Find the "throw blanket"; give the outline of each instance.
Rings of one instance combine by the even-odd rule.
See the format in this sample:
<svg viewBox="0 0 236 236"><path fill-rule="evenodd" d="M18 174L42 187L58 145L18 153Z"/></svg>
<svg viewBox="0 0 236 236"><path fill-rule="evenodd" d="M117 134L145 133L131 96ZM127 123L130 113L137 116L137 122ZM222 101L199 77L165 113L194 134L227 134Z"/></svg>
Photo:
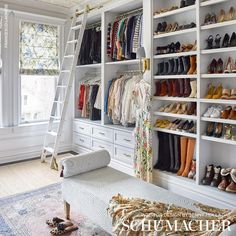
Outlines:
<svg viewBox="0 0 236 236"><path fill-rule="evenodd" d="M117 236L152 236L159 235L157 236L171 235L212 236L218 236L224 229L229 230L230 229L229 225L236 223L236 211L226 210L219 209L200 204L194 205L200 210L198 212L171 204L172 205L142 199L134 198L131 199L125 198L119 194L113 197L109 204L108 211L109 215L112 217L113 231Z"/></svg>

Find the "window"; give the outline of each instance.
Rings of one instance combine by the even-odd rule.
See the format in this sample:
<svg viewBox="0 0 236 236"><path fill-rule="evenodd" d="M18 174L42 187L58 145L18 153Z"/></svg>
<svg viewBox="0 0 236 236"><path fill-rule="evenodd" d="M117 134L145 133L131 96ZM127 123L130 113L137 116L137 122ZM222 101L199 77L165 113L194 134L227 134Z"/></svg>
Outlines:
<svg viewBox="0 0 236 236"><path fill-rule="evenodd" d="M26 22L21 22L20 25L20 68L21 90L21 122L34 122L48 120L55 92L59 70L59 40L58 27L51 25L41 24Z"/></svg>
<svg viewBox="0 0 236 236"><path fill-rule="evenodd" d="M2 125L2 79L1 81L2 73L2 26L3 24L1 16L0 19L0 128Z"/></svg>

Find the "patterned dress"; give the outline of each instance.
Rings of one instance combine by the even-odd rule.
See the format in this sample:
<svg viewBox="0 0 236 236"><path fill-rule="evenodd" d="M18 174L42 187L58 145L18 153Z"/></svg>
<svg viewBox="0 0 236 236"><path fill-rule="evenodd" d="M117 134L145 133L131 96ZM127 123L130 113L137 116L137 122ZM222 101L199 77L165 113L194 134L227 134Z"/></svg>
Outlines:
<svg viewBox="0 0 236 236"><path fill-rule="evenodd" d="M152 172L153 168L152 157L152 138L151 115L151 85L144 80L141 80L136 86L134 94L134 98L137 109L136 110L136 116L135 139L135 148L134 167L135 173L137 177L143 180L148 182L152 182Z"/></svg>

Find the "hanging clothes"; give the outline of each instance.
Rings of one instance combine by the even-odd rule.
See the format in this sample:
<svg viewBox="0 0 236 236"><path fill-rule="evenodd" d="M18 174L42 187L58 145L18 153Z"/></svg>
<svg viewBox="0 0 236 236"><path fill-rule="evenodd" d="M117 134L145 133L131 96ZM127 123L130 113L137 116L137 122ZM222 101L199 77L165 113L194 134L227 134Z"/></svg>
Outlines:
<svg viewBox="0 0 236 236"><path fill-rule="evenodd" d="M153 165L152 158L152 137L151 114L151 88L150 84L143 80L141 80L136 86L134 94L134 99L136 107L136 125L134 133L135 133L135 148L134 167L135 173L137 177L143 180L148 182L152 182Z"/></svg>

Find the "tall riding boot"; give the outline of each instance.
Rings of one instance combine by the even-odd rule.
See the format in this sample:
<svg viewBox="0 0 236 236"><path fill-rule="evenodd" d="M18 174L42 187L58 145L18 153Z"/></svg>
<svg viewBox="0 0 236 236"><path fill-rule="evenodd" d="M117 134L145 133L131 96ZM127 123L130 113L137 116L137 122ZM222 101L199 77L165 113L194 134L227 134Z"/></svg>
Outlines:
<svg viewBox="0 0 236 236"><path fill-rule="evenodd" d="M169 61L168 59L168 72L167 73L168 75L172 75L174 70L174 63L175 65L174 59L170 59Z"/></svg>
<svg viewBox="0 0 236 236"><path fill-rule="evenodd" d="M190 82L191 88L191 94L188 96L191 98L196 98L197 96L197 82L198 81L194 80Z"/></svg>
<svg viewBox="0 0 236 236"><path fill-rule="evenodd" d="M173 172L174 172L175 163L175 159L174 146L174 135L170 134L169 135L169 142L170 158L170 171Z"/></svg>
<svg viewBox="0 0 236 236"><path fill-rule="evenodd" d="M179 81L180 89L179 97L183 97L184 93L184 79L180 79Z"/></svg>
<svg viewBox="0 0 236 236"><path fill-rule="evenodd" d="M184 58L183 56L183 67L184 69L182 74L187 74L190 68L190 57L189 56L185 56Z"/></svg>
<svg viewBox="0 0 236 236"><path fill-rule="evenodd" d="M195 73L197 66L196 60L196 56L190 56L190 64L191 66L187 74L190 75Z"/></svg>
<svg viewBox="0 0 236 236"><path fill-rule="evenodd" d="M162 81L161 84L161 89L159 97L160 96L166 96L167 94L167 88L168 90L167 82L166 81Z"/></svg>
<svg viewBox="0 0 236 236"><path fill-rule="evenodd" d="M174 85L173 80L169 80L167 81L168 89L168 96L171 97L173 96L173 87Z"/></svg>
<svg viewBox="0 0 236 236"><path fill-rule="evenodd" d="M195 150L195 148L196 140L194 139L189 138L188 143L187 151L186 162L185 168L183 173L182 174L183 177L187 177L189 173L191 165L191 161L192 162Z"/></svg>
<svg viewBox="0 0 236 236"><path fill-rule="evenodd" d="M175 60L174 58L174 64L173 75L177 75L178 74L179 60L177 57Z"/></svg>
<svg viewBox="0 0 236 236"><path fill-rule="evenodd" d="M191 89L190 80L188 77L186 80L185 78L184 89L184 97L189 97L190 93L191 95Z"/></svg>
<svg viewBox="0 0 236 236"><path fill-rule="evenodd" d="M186 137L181 137L180 139L181 159L181 165L179 171L177 173L178 176L181 176L185 168L186 158L187 150L188 142L188 138Z"/></svg>
<svg viewBox="0 0 236 236"><path fill-rule="evenodd" d="M157 68L158 66L157 71L157 75L162 75L162 74L164 70L164 62L160 62L162 63L158 63Z"/></svg>
<svg viewBox="0 0 236 236"><path fill-rule="evenodd" d="M184 57L179 57L178 60L178 75L184 74L183 73L184 69L183 60Z"/></svg>
<svg viewBox="0 0 236 236"><path fill-rule="evenodd" d="M174 171L172 172L177 173L178 169L179 171L180 165L180 160L181 162L180 158L181 160L180 155L180 136L176 135L174 135L174 142L175 158L175 162Z"/></svg>
<svg viewBox="0 0 236 236"><path fill-rule="evenodd" d="M161 169L163 168L163 164L164 154L163 148L159 148L162 147L164 144L164 133L160 132L157 133L159 145L158 152L158 157L157 162L154 167L156 169Z"/></svg>
<svg viewBox="0 0 236 236"><path fill-rule="evenodd" d="M164 69L162 73L160 74L163 75L167 75L169 70L169 63L168 62L164 62Z"/></svg>
<svg viewBox="0 0 236 236"><path fill-rule="evenodd" d="M175 81L174 79L173 93L173 97L179 97L180 93L180 86L179 81L177 78Z"/></svg>
<svg viewBox="0 0 236 236"><path fill-rule="evenodd" d="M161 168L161 170L170 171L170 164L171 160L169 146L169 135L168 133L164 133L164 145L160 147L163 148L163 155L165 155L161 158L163 158L163 168Z"/></svg>
<svg viewBox="0 0 236 236"><path fill-rule="evenodd" d="M155 97L156 96L160 96L161 92L161 82L160 81L156 81L155 85L156 89Z"/></svg>

